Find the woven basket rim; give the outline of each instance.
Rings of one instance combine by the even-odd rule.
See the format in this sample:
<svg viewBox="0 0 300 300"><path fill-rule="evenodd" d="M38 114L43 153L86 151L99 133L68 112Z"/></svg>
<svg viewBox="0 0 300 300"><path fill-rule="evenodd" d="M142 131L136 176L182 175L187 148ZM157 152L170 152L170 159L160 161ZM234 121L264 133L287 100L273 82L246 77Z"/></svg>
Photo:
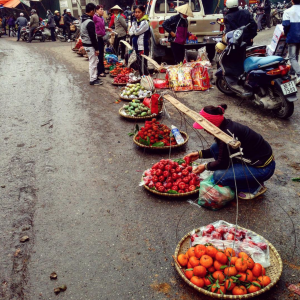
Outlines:
<svg viewBox="0 0 300 300"><path fill-rule="evenodd" d="M121 96L118 97L121 99L127 101L132 101L133 99L144 100L145 98L144 97L136 98L125 98Z"/></svg>
<svg viewBox="0 0 300 300"><path fill-rule="evenodd" d="M183 135L184 140L185 139L184 143L183 143L179 145L168 146L158 147L147 146L139 143L139 142L136 141L136 138L138 133L135 134L133 138L134 143L139 146L143 148L152 149L158 149L162 150L166 149L170 149L171 146L171 149L175 148L179 148L187 144L188 140L189 140L189 136L186 132L182 131L179 132Z"/></svg>
<svg viewBox="0 0 300 300"><path fill-rule="evenodd" d="M272 251L278 260L279 262L279 272L277 276L269 285L258 291L250 294L242 295L224 295L213 293L209 291L202 288L198 287L188 280L186 276L184 275L183 270L177 263L175 263L175 267L177 271L183 280L189 285L195 289L199 292L211 297L215 298L224 299L247 299L258 296L271 289L279 280L281 276L283 269L283 264L280 256L278 252L274 246L266 239L262 236L251 230L238 226L239 229L246 230L249 232L253 233L260 237L264 239L266 243L268 243L270 251L271 252ZM174 256L176 260L181 246L186 240L188 238L191 236L191 232L189 232L181 239L176 248L175 251ZM200 230L198 229L194 232L199 232Z"/></svg>
<svg viewBox="0 0 300 300"><path fill-rule="evenodd" d="M199 189L186 193L180 194L174 194L162 193L155 190L150 189L149 187L144 184L144 188L150 192L151 192L158 195L166 197L172 197L176 198L189 196L192 195L199 193ZM143 177L142 175L142 181L143 179L144 175Z"/></svg>
<svg viewBox="0 0 300 300"><path fill-rule="evenodd" d="M119 86L125 86L128 84L126 83L116 83L112 82L112 85Z"/></svg>
<svg viewBox="0 0 300 300"><path fill-rule="evenodd" d="M138 117L130 116L122 114L122 111L126 110L123 108L125 107L121 107L119 110L119 114L123 117L125 118L139 120L143 120L152 118L156 118L160 115L153 114L148 116Z"/></svg>

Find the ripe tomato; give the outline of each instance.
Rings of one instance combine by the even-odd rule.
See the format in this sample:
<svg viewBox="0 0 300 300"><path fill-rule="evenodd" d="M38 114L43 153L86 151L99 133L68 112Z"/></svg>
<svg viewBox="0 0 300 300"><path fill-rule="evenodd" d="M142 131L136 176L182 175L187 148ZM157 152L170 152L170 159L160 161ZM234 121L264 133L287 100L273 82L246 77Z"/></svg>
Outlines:
<svg viewBox="0 0 300 300"><path fill-rule="evenodd" d="M189 187L189 191L193 191L197 188L193 185L190 185Z"/></svg>
<svg viewBox="0 0 300 300"><path fill-rule="evenodd" d="M155 174L152 179L153 182L158 182L158 178Z"/></svg>
<svg viewBox="0 0 300 300"><path fill-rule="evenodd" d="M164 171L163 174L164 177L167 177L171 174L167 171Z"/></svg>
<svg viewBox="0 0 300 300"><path fill-rule="evenodd" d="M172 168L170 171L171 174L173 174L177 171L176 170Z"/></svg>
<svg viewBox="0 0 300 300"><path fill-rule="evenodd" d="M184 182L180 182L178 185L180 189L180 190L184 190L185 188L185 183Z"/></svg>
<svg viewBox="0 0 300 300"><path fill-rule="evenodd" d="M191 186L195 186L196 184L195 179L191 179L193 180L190 180L189 185Z"/></svg>
<svg viewBox="0 0 300 300"><path fill-rule="evenodd" d="M178 186L174 186L174 184L171 188L172 190L177 191L178 191Z"/></svg>
<svg viewBox="0 0 300 300"><path fill-rule="evenodd" d="M190 172L192 172L192 167L190 165L188 168L187 166L187 170Z"/></svg>
<svg viewBox="0 0 300 300"><path fill-rule="evenodd" d="M164 182L165 181L165 177L163 176L159 176L158 180L161 182Z"/></svg>
<svg viewBox="0 0 300 300"><path fill-rule="evenodd" d="M177 192L181 193L185 193L185 191L184 190L180 190Z"/></svg>
<svg viewBox="0 0 300 300"><path fill-rule="evenodd" d="M162 187L162 183L161 182L157 182L155 185L156 189L158 189L161 185Z"/></svg>
<svg viewBox="0 0 300 300"><path fill-rule="evenodd" d="M166 187L170 189L172 188L172 183L170 182L166 184Z"/></svg>
<svg viewBox="0 0 300 300"><path fill-rule="evenodd" d="M172 179L175 180L177 179L177 174L175 173L172 174Z"/></svg>
<svg viewBox="0 0 300 300"><path fill-rule="evenodd" d="M180 166L176 167L175 171L178 173L181 172L181 168L179 167Z"/></svg>
<svg viewBox="0 0 300 300"><path fill-rule="evenodd" d="M165 193L165 188L163 186L159 186L158 191L163 193L164 191Z"/></svg>
<svg viewBox="0 0 300 300"><path fill-rule="evenodd" d="M155 175L160 176L163 174L162 170L161 169L157 169L155 173Z"/></svg>
<svg viewBox="0 0 300 300"><path fill-rule="evenodd" d="M180 165L185 168L186 167L188 166L186 165L188 164L184 163Z"/></svg>
<svg viewBox="0 0 300 300"><path fill-rule="evenodd" d="M185 168L182 172L183 177L184 176L187 176L189 173L190 172L186 169Z"/></svg>
<svg viewBox="0 0 300 300"><path fill-rule="evenodd" d="M189 178L187 177L185 177L181 180L183 180L183 182L187 184L188 182L189 184Z"/></svg>

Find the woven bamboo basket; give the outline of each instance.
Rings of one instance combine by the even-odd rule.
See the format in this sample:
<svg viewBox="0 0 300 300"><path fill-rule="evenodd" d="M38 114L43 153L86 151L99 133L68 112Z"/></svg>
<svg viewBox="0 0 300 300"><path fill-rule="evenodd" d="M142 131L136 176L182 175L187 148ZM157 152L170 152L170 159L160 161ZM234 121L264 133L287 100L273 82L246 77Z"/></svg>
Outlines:
<svg viewBox="0 0 300 300"><path fill-rule="evenodd" d="M145 98L144 97L136 98L125 98L121 96L119 96L120 99L126 101L132 101L133 99L144 100Z"/></svg>
<svg viewBox="0 0 300 300"><path fill-rule="evenodd" d="M116 83L112 82L112 85L117 86L125 86L128 84L126 83Z"/></svg>
<svg viewBox="0 0 300 300"><path fill-rule="evenodd" d="M157 118L159 115L154 114L146 116L140 117L131 116L126 114L125 110L123 107L119 109L119 113L122 117L134 120L146 120L148 119Z"/></svg>
<svg viewBox="0 0 300 300"><path fill-rule="evenodd" d="M143 148L154 149L161 149L159 150L166 149L170 149L171 146L172 150L174 148L178 148L183 146L188 142L189 138L188 134L182 131L180 131L181 134L185 142L179 145L165 146L161 147L157 147L147 146L142 144L137 141L136 140L137 135L138 133L134 135L133 140L135 144Z"/></svg>
<svg viewBox="0 0 300 300"><path fill-rule="evenodd" d="M195 289L199 292L211 297L215 298L224 299L247 299L255 297L262 294L267 291L271 289L279 280L282 273L283 268L283 264L280 255L272 244L261 236L254 232L248 229L243 228L238 226L239 229L246 230L255 234L259 236L264 239L267 244L268 242L270 253L270 258L271 266L266 269L266 275L270 277L271 281L269 285L262 289L254 293L243 295L235 296L237 295L224 295L213 293L207 290L200 288L195 285L186 277L182 268L177 261L178 254L185 253L190 247L190 239L191 233L186 234L177 245L174 256L175 263L175 267L182 279L189 285ZM199 230L195 231L198 232Z"/></svg>
<svg viewBox="0 0 300 300"><path fill-rule="evenodd" d="M143 185L145 189L152 193L162 196L167 197L174 197L176 198L189 196L194 195L199 193L199 190L195 190L187 193L174 194L162 193L155 190L149 188L148 186L144 185ZM143 176L142 179L143 181Z"/></svg>
<svg viewBox="0 0 300 300"><path fill-rule="evenodd" d="M118 76L116 75L114 75L110 74L110 77L114 77L113 78Z"/></svg>

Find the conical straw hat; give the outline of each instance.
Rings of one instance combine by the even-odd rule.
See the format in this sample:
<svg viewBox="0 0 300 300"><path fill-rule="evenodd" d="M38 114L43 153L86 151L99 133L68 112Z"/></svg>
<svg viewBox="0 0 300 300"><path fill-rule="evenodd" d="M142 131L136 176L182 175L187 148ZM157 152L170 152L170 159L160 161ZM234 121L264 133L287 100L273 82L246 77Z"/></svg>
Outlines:
<svg viewBox="0 0 300 300"><path fill-rule="evenodd" d="M115 7L112 7L109 11L115 10L113 9L120 10L122 13L123 11L121 7L117 5L113 6Z"/></svg>
<svg viewBox="0 0 300 300"><path fill-rule="evenodd" d="M175 8L176 11L180 13L188 16L189 17L194 17L193 13L189 5L190 4L186 4Z"/></svg>

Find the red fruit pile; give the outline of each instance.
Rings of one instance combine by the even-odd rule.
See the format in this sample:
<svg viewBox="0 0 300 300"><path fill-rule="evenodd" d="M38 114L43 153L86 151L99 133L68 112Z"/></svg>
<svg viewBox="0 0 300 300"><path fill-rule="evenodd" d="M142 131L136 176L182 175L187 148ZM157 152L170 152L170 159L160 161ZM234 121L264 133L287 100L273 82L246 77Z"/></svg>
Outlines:
<svg viewBox="0 0 300 300"><path fill-rule="evenodd" d="M213 239L226 240L233 240L243 242L248 244L251 245L259 247L263 251L267 249L267 244L265 243L256 243L252 240L250 236L247 236L247 231L245 230L241 230L237 229L234 227L230 227L222 225L216 228L211 224L208 224L202 232L202 236L209 237Z"/></svg>
<svg viewBox="0 0 300 300"><path fill-rule="evenodd" d="M170 136L171 129L167 126L158 122L155 118L151 120L153 121L147 121L145 122L145 126L141 128L136 137L136 140L139 141L140 139L147 140L147 136L149 138L150 142L150 146L158 142L163 142L164 146L177 145L175 138Z"/></svg>
<svg viewBox="0 0 300 300"><path fill-rule="evenodd" d="M114 83L119 83L117 84L122 83L127 83L129 80L129 75L120 74L115 77L114 78Z"/></svg>
<svg viewBox="0 0 300 300"><path fill-rule="evenodd" d="M187 165L185 162L181 164L177 162L173 161L169 159L162 159L161 161L153 165L153 167L145 172L143 180L145 185L158 191L162 193L176 193L184 194L196 190L200 185L200 178L196 174L192 173L192 167Z"/></svg>

